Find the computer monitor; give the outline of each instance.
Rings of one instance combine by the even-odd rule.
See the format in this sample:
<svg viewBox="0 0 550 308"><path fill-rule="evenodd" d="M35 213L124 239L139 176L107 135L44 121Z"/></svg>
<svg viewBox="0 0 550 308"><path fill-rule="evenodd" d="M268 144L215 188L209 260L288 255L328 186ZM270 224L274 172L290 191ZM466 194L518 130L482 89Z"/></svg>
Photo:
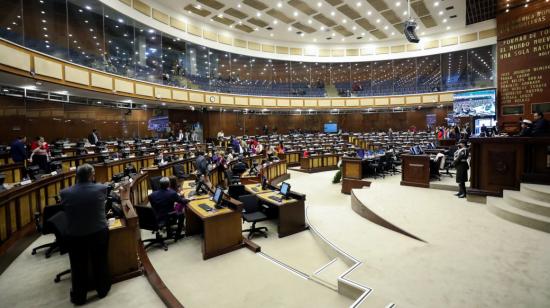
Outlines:
<svg viewBox="0 0 550 308"><path fill-rule="evenodd" d="M49 165L50 171L51 172L56 171L60 171L62 169L62 165L61 161L50 161Z"/></svg>
<svg viewBox="0 0 550 308"><path fill-rule="evenodd" d="M357 156L362 159L362 157L363 159L365 155L365 151L362 149L360 149L355 152L357 152Z"/></svg>
<svg viewBox="0 0 550 308"><path fill-rule="evenodd" d="M219 187L217 187L214 193L213 200L218 207L221 206L222 201L223 197L223 190Z"/></svg>
<svg viewBox="0 0 550 308"><path fill-rule="evenodd" d="M262 189L266 189L267 187L267 178L264 176L262 176L262 180L261 183Z"/></svg>
<svg viewBox="0 0 550 308"><path fill-rule="evenodd" d="M418 145L415 146L416 155L424 154L423 153L423 152L422 148Z"/></svg>
<svg viewBox="0 0 550 308"><path fill-rule="evenodd" d="M280 190L280 194L283 195L284 198L288 198L290 193L290 184L283 182L281 185Z"/></svg>

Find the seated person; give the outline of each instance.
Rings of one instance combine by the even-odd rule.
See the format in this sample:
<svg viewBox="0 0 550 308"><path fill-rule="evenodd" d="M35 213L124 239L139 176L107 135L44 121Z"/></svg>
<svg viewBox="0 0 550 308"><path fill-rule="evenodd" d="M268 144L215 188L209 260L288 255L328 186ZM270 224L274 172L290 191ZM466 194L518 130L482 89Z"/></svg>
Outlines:
<svg viewBox="0 0 550 308"><path fill-rule="evenodd" d="M148 198L157 215L157 221L160 223L164 223L167 225L171 225L177 217L176 218L175 211L175 206L176 202L184 206L189 202L183 198L174 190L170 189L170 179L167 177L162 177L160 180L160 189L152 193ZM183 224L178 222L178 226L176 236L179 237L183 226ZM171 232L170 228L166 228L168 229L169 237Z"/></svg>

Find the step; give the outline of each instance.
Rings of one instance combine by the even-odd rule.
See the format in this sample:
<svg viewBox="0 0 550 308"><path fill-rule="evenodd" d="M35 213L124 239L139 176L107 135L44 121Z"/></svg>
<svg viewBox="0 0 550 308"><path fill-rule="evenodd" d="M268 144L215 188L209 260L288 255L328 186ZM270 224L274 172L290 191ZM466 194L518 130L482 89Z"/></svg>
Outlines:
<svg viewBox="0 0 550 308"><path fill-rule="evenodd" d="M544 216L530 212L524 210L513 206L508 203L504 199L497 197L487 197L487 207L491 212L500 217L507 220L524 226L529 228L536 229L541 231L550 233L550 217Z"/></svg>
<svg viewBox="0 0 550 308"><path fill-rule="evenodd" d="M373 290L355 307L362 308L369 308L373 307L384 308L397 308L397 307L393 302L382 296L380 294L377 290Z"/></svg>
<svg viewBox="0 0 550 308"><path fill-rule="evenodd" d="M532 197L522 192L505 190L503 192L503 199L508 203L513 206L526 211L548 217L550 217L550 203L539 200Z"/></svg>
<svg viewBox="0 0 550 308"><path fill-rule="evenodd" d="M550 185L531 184L529 183L521 183L520 187L520 191L523 193L528 195L533 198L546 202L550 202Z"/></svg>
<svg viewBox="0 0 550 308"><path fill-rule="evenodd" d="M349 269L349 266L339 258L334 258L329 262L318 269L310 276L311 279L328 287L338 292L338 277L347 270Z"/></svg>

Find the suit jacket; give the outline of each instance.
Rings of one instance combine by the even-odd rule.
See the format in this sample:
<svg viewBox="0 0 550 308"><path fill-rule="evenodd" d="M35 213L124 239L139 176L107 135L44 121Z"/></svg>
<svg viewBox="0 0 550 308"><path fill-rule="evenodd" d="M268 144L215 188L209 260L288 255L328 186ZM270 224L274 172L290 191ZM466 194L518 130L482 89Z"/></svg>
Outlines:
<svg viewBox="0 0 550 308"><path fill-rule="evenodd" d="M73 186L62 190L60 194L62 206L67 215L68 227L68 235L73 236L85 236L102 230L108 227L105 212L105 204L107 196L107 185L91 183L78 183Z"/></svg>
<svg viewBox="0 0 550 308"><path fill-rule="evenodd" d="M96 145L99 140L99 138L96 134L95 137L93 133L91 133L88 137L88 142L89 140L90 144Z"/></svg>
<svg viewBox="0 0 550 308"><path fill-rule="evenodd" d="M544 119L539 119L532 124L532 132L531 130L532 136L544 136L548 134L548 124L546 120Z"/></svg>
<svg viewBox="0 0 550 308"><path fill-rule="evenodd" d="M177 192L171 189L160 189L149 195L149 200L157 215L157 220L165 220L170 212L174 211L174 207L175 201L184 205L188 203L188 201L179 196Z"/></svg>

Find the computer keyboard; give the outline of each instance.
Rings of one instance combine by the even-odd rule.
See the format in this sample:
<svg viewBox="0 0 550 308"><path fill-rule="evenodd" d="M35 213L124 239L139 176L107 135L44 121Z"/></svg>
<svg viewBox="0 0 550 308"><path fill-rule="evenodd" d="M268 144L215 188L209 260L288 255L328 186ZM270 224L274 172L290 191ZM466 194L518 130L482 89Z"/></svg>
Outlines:
<svg viewBox="0 0 550 308"><path fill-rule="evenodd" d="M198 205L200 208L208 212L211 211L212 211L212 207L211 207L206 204L202 203Z"/></svg>
<svg viewBox="0 0 550 308"><path fill-rule="evenodd" d="M254 187L251 189L255 192L259 192L258 188Z"/></svg>
<svg viewBox="0 0 550 308"><path fill-rule="evenodd" d="M272 195L273 196L269 196L268 198L275 201L280 202L282 202L282 198Z"/></svg>

